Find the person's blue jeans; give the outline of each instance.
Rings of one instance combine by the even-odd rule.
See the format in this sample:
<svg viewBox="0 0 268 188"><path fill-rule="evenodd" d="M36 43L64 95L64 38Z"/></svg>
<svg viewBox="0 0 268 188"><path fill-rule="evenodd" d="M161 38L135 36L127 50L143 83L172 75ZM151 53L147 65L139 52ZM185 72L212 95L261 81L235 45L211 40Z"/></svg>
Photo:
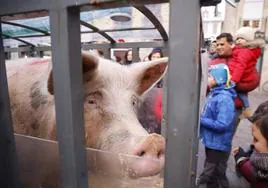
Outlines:
<svg viewBox="0 0 268 188"><path fill-rule="evenodd" d="M238 96L241 101L242 101L243 105L244 108L248 108L249 106L249 102L248 98L247 93L238 93Z"/></svg>

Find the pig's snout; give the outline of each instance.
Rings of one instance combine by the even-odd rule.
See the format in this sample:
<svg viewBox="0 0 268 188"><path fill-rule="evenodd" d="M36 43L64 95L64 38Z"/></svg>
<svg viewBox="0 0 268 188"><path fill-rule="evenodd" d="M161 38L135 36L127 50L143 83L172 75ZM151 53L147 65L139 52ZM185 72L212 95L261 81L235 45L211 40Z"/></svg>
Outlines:
<svg viewBox="0 0 268 188"><path fill-rule="evenodd" d="M164 163L165 146L165 142L164 138L160 135L154 133L152 134L151 134L139 144L134 149L132 154L138 157L133 161L133 162L131 166L130 176L135 178L138 177L143 177L152 176L158 174L163 169Z"/></svg>
<svg viewBox="0 0 268 188"><path fill-rule="evenodd" d="M154 133L152 134L151 134L139 145L135 148L133 154L140 157L145 157L153 159L159 159L164 158L165 147L165 143L164 138L160 135Z"/></svg>

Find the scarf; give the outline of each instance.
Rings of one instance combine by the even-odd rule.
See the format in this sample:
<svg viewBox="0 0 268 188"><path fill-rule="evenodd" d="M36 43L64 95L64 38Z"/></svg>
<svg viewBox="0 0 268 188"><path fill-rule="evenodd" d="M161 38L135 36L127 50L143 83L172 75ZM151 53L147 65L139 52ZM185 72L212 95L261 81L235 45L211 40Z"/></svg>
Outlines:
<svg viewBox="0 0 268 188"><path fill-rule="evenodd" d="M256 177L259 179L264 180L268 180L268 153L262 153L256 152L254 151L250 157L250 160L253 166L255 167L256 171Z"/></svg>

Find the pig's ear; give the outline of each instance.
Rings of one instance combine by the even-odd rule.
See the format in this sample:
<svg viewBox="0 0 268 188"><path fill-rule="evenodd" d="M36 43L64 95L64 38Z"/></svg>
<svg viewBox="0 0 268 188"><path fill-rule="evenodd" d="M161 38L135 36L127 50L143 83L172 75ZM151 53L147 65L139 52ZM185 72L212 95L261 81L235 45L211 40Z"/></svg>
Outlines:
<svg viewBox="0 0 268 188"><path fill-rule="evenodd" d="M89 81L94 76L98 66L99 58L90 53L82 52L81 58L82 58L83 77L84 82ZM49 74L48 80L47 83L48 92L52 95L54 94L53 80L52 71L52 69Z"/></svg>
<svg viewBox="0 0 268 188"><path fill-rule="evenodd" d="M138 70L134 70L138 72L138 85L137 90L136 90L139 95L141 95L157 83L164 75L167 70L168 64L168 58L166 57L164 58L163 58L148 62L143 62L141 66L138 66L134 68Z"/></svg>

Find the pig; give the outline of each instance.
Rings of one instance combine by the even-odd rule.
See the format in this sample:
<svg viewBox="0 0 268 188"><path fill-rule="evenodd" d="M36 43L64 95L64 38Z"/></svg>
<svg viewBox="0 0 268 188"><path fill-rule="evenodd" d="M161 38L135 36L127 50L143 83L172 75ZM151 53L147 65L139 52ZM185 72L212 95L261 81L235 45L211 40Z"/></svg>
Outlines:
<svg viewBox="0 0 268 188"><path fill-rule="evenodd" d="M124 66L109 60L83 52L82 54L83 76L84 100L84 120L86 147L104 151L108 153L136 156L131 160L127 160L126 164L127 168L127 176L132 179L152 177L158 174L163 168L164 164L165 142L164 138L158 134L149 134L140 123L137 117L137 111L141 102L141 98L161 79L167 70L168 57L148 62L135 63L129 66ZM19 60L7 63L7 75L13 124L15 133L55 141L57 140L57 132L55 120L55 111L54 92L52 72L52 63L50 59L46 60L42 59L31 59L29 60ZM115 169L111 161L104 158L102 166L109 168L110 166L115 173ZM92 187L100 188L97 178L90 182L98 182ZM155 164L154 160L160 162ZM141 159L151 159L149 160L139 160Z"/></svg>

